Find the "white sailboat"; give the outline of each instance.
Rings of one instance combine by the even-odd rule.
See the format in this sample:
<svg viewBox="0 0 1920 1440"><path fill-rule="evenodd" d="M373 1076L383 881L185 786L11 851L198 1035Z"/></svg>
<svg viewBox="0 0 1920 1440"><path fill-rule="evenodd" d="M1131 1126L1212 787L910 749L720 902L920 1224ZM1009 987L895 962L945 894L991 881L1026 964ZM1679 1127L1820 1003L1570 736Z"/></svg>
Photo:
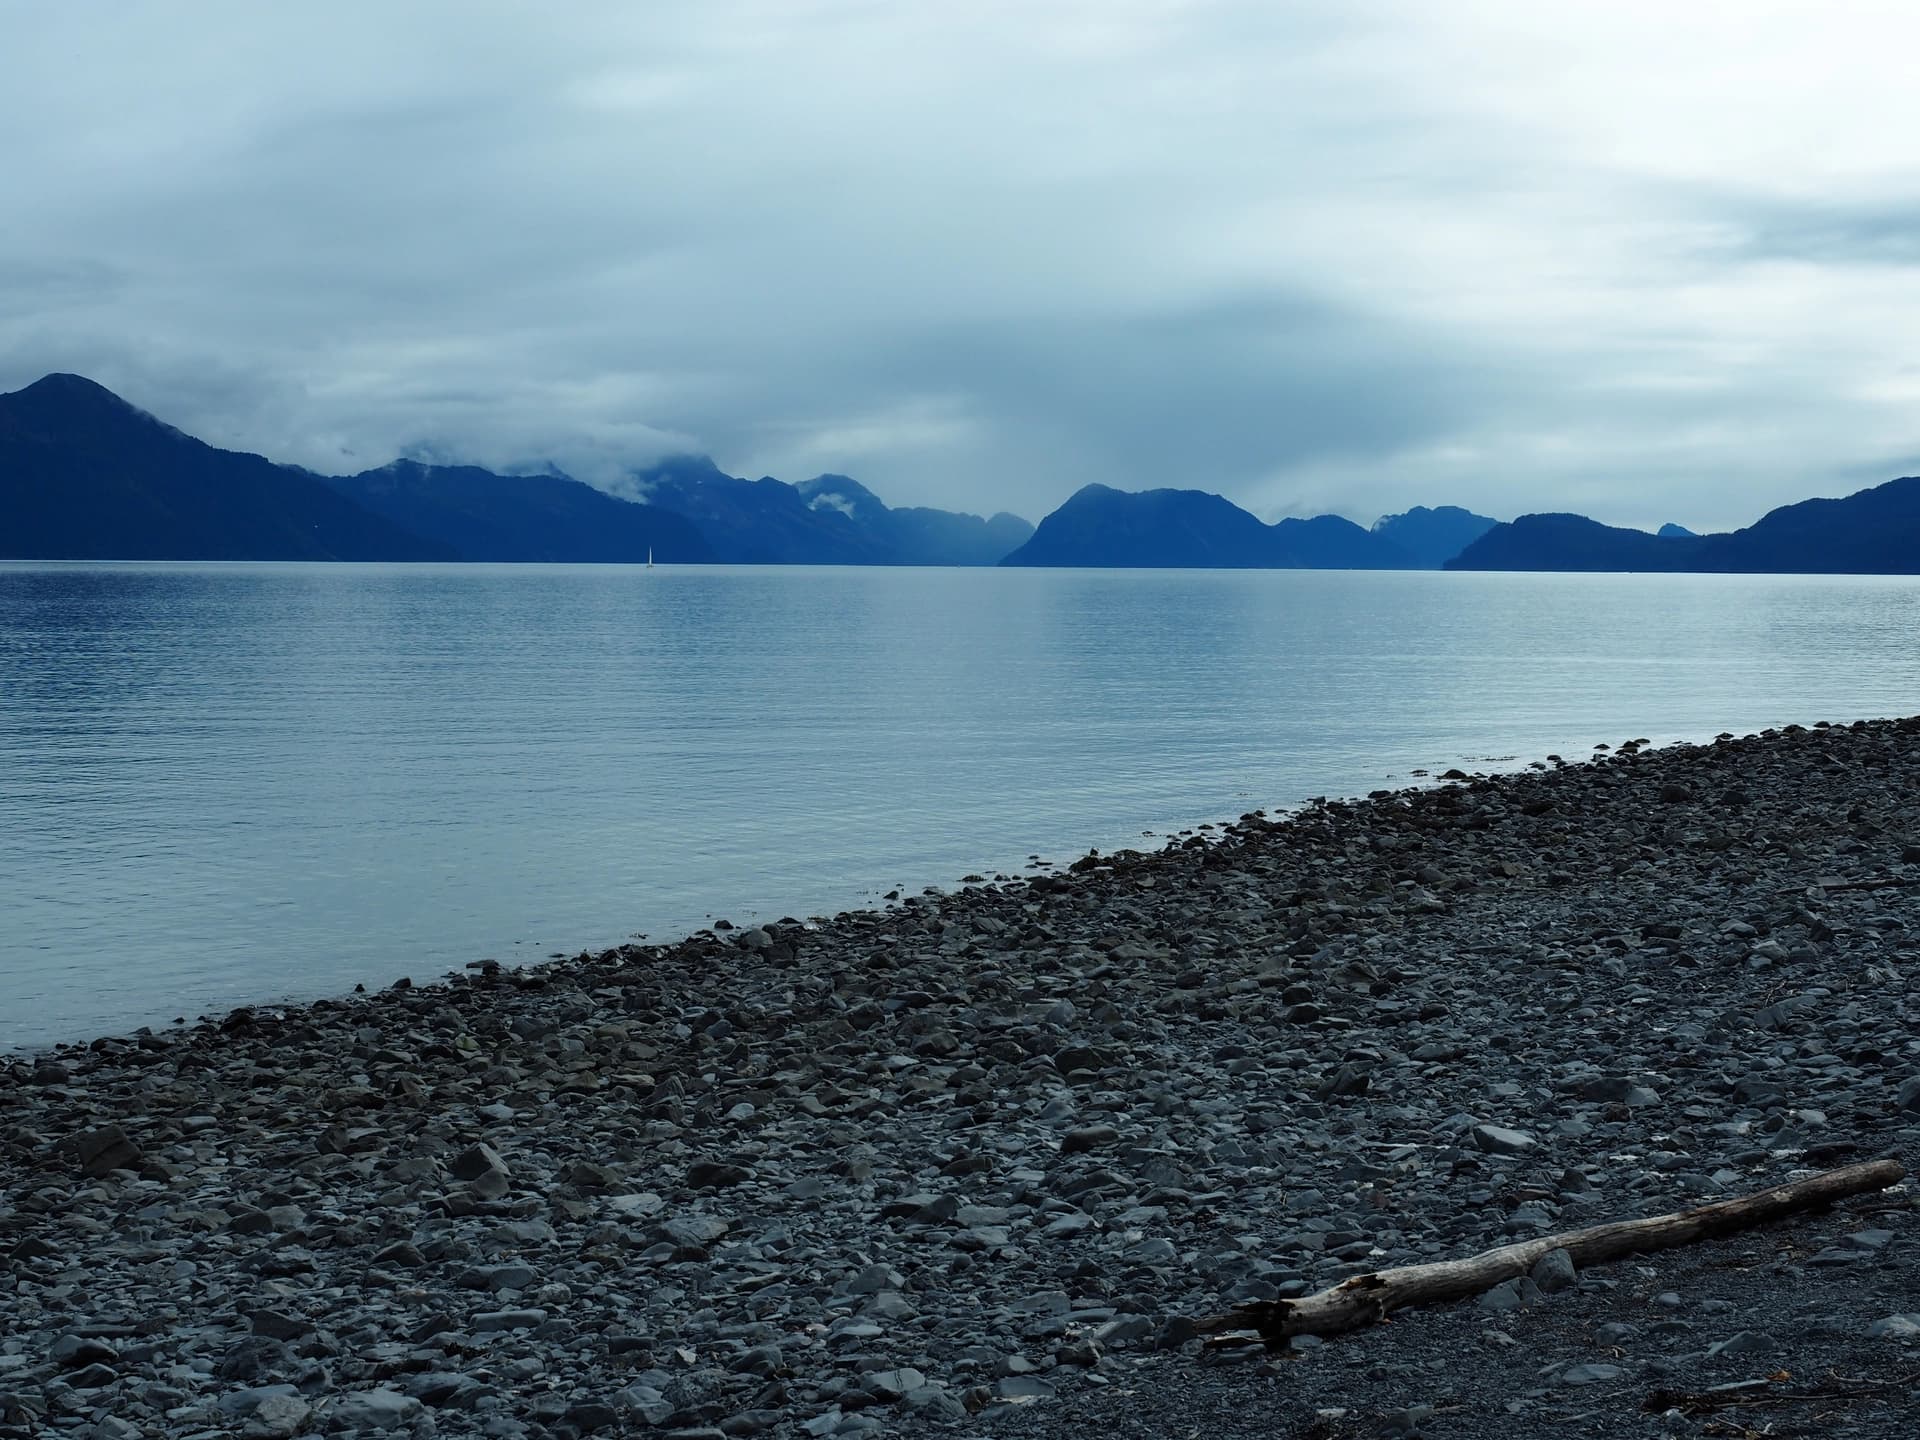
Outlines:
<svg viewBox="0 0 1920 1440"><path fill-rule="evenodd" d="M653 553L650 546L647 559L647 568L653 568L654 564L653 557Z"/></svg>

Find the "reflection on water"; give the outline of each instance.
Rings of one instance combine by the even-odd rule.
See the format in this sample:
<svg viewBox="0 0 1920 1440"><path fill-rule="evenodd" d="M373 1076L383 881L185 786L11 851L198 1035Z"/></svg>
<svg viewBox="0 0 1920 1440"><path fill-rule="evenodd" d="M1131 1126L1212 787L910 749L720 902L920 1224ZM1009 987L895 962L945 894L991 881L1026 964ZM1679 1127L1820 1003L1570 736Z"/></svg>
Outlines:
<svg viewBox="0 0 1920 1440"><path fill-rule="evenodd" d="M1598 740L1696 738L1793 721L1915 710L1920 585L1910 579L582 567L0 564L0 1046L76 1037L274 997L316 995L411 974L423 978L491 954L507 960L699 926L711 916L807 914L1046 855L1141 842L1141 833L1406 779L1408 771L1509 755L1580 754Z"/></svg>

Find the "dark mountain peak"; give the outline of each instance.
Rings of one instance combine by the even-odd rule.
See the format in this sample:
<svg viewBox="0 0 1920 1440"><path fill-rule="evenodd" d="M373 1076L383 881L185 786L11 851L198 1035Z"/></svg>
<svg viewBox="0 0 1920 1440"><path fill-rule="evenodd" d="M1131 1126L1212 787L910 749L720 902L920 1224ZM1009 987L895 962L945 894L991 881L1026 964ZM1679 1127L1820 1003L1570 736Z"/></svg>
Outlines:
<svg viewBox="0 0 1920 1440"><path fill-rule="evenodd" d="M649 502L686 517L707 535L722 561L746 563L991 565L1025 540L1032 528L1013 516L988 522L977 516L924 508L890 508L867 487L843 474L825 473L794 485L769 476L754 481L727 475L706 455L676 455L630 473L635 485Z"/></svg>
<svg viewBox="0 0 1920 1440"><path fill-rule="evenodd" d="M0 397L7 408L38 423L57 427L80 424L148 427L184 441L191 438L86 376L56 371L11 394Z"/></svg>
<svg viewBox="0 0 1920 1440"><path fill-rule="evenodd" d="M986 520L977 514L920 506L890 507L868 488L847 476L828 473L800 483L796 489L812 510L837 512L860 530L883 541L888 548L888 564L993 565L1031 538L1034 526L1019 517L1003 511Z"/></svg>
<svg viewBox="0 0 1920 1440"><path fill-rule="evenodd" d="M1082 510L1179 517L1203 516L1241 528L1249 525L1264 528L1258 519L1218 494L1194 488L1162 487L1135 492L1125 491L1097 482L1082 486L1054 514Z"/></svg>
<svg viewBox="0 0 1920 1440"><path fill-rule="evenodd" d="M87 377L67 372L51 372L16 393L22 395L45 396L76 395L97 398L124 405L128 403L112 391Z"/></svg>
<svg viewBox="0 0 1920 1440"><path fill-rule="evenodd" d="M1473 512L1462 507L1453 505L1442 505L1434 507L1416 505L1399 514L1382 516L1370 528L1377 531L1403 521L1443 518L1473 517Z"/></svg>
<svg viewBox="0 0 1920 1440"><path fill-rule="evenodd" d="M386 477L410 483L452 477L469 477L490 482L507 482L523 479L532 484L554 479L569 479L563 475L544 473L527 476L501 474L473 464L425 460L414 457L400 457L383 466L361 473L357 478Z"/></svg>
<svg viewBox="0 0 1920 1440"><path fill-rule="evenodd" d="M1656 537L1662 539L1682 539L1697 538L1697 533L1687 528L1671 521L1660 526L1656 533Z"/></svg>
<svg viewBox="0 0 1920 1440"><path fill-rule="evenodd" d="M1165 488L1127 493L1099 483L1084 486L1041 522L1029 540L1001 561L1005 565L1182 568L1406 568L1411 562L1403 549L1338 516L1286 519L1271 526L1217 494L1200 490Z"/></svg>
<svg viewBox="0 0 1920 1440"><path fill-rule="evenodd" d="M1384 516L1374 522L1370 532L1395 544L1408 554L1415 564L1423 568L1440 568L1495 526L1496 521L1458 506L1443 505L1438 507L1416 506L1403 513Z"/></svg>
<svg viewBox="0 0 1920 1440"><path fill-rule="evenodd" d="M751 480L726 474L706 455L674 455L629 473L645 501L677 514L692 522L712 543L718 558L729 563L807 563L854 564L884 562L883 544L857 527L839 505L811 506L796 487L769 476Z"/></svg>
<svg viewBox="0 0 1920 1440"><path fill-rule="evenodd" d="M629 472L631 478L643 485L660 482L695 484L704 481L731 481L737 478L724 474L710 456L702 454L683 453L665 456Z"/></svg>
<svg viewBox="0 0 1920 1440"><path fill-rule="evenodd" d="M414 477L425 474L437 467L435 463L411 457L398 457L386 464L361 473L367 476Z"/></svg>
<svg viewBox="0 0 1920 1440"><path fill-rule="evenodd" d="M171 559L452 559L453 553L368 511L305 471L274 464L260 456L218 449L176 430L85 377L55 373L0 401L0 554L23 558Z"/></svg>
<svg viewBox="0 0 1920 1440"><path fill-rule="evenodd" d="M1507 524L1495 526L1447 563L1447 569L1494 570L1613 571L1656 571L1682 568L1680 552L1689 542L1658 539L1647 532L1608 526L1581 515L1557 512L1522 515Z"/></svg>
<svg viewBox="0 0 1920 1440"><path fill-rule="evenodd" d="M816 510L826 508L836 509L858 523L883 522L890 509L865 486L845 475L826 473L800 483L794 487L810 507Z"/></svg>

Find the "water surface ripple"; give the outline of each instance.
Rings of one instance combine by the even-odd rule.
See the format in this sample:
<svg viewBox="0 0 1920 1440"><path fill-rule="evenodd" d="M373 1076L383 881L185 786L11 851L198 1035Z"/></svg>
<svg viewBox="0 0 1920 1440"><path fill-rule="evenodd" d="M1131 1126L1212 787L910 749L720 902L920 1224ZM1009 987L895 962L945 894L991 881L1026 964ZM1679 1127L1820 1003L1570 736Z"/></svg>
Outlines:
<svg viewBox="0 0 1920 1440"><path fill-rule="evenodd" d="M0 563L0 1047L82 1037L258 1001L431 976L489 955L510 961L731 919L828 912L882 893L1145 839L1205 819L1406 781L1410 769L1584 752L1596 741L1696 738L1799 720L1897 714L1920 708L1920 581L1870 578L664 567Z"/></svg>

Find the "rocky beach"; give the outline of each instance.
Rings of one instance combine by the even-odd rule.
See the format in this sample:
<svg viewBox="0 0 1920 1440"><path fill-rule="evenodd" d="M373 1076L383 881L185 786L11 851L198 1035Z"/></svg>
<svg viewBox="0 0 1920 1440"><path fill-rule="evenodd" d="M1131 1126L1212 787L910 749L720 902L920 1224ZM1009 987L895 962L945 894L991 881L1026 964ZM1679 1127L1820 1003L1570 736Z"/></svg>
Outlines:
<svg viewBox="0 0 1920 1440"><path fill-rule="evenodd" d="M458 977L7 1058L0 1101L0 1435L90 1437L828 1437L1787 1435L1910 1436L1920 1407L1920 1219L1913 1182L1766 1228L1582 1271L1554 1262L1482 1296L1339 1337L1209 1351L1193 1322L1236 1303L1299 1296L1363 1272L1727 1198L1863 1159L1920 1164L1920 719L1812 726L1657 750L1636 742L1501 777L1429 776L1417 787L1204 829L1154 852L1101 855L819 921L785 920L513 969L481 961Z"/></svg>

